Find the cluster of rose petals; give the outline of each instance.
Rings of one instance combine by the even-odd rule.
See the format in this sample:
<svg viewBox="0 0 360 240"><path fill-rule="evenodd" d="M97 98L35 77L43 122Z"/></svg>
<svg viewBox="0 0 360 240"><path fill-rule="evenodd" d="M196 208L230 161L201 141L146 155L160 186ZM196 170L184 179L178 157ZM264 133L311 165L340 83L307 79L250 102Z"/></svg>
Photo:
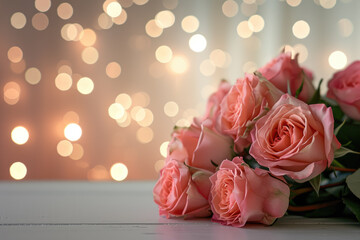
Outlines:
<svg viewBox="0 0 360 240"><path fill-rule="evenodd" d="M199 126L193 125L188 128L179 128L174 131L171 142L169 144L168 153L165 166L160 172L160 176L153 190L154 200L159 206L160 215L164 215L168 217L175 216L183 216L188 218L208 216L210 213L208 199L211 184L209 178L212 173L216 170L216 164L220 164L224 157L231 157L232 153L231 146L232 142L231 138L222 135L215 132L203 125Z"/></svg>
<svg viewBox="0 0 360 240"><path fill-rule="evenodd" d="M251 140L249 133L256 119L257 118L266 113L281 96L283 93L266 80L262 80L253 74L246 74L243 79L238 79L236 83L232 87L221 103L221 110L220 121L221 129L223 133L230 136L234 139L235 149L239 153L243 152L244 148L249 147Z"/></svg>
<svg viewBox="0 0 360 240"><path fill-rule="evenodd" d="M288 92L288 84L289 84L291 92L294 96L301 84L303 80L304 81L302 90L299 96L299 99L308 102L312 97L315 91L315 89L312 83L313 78L313 74L308 70L299 66L297 58L297 54L293 60L291 57L291 53L282 53L277 57L258 70L261 74L283 92Z"/></svg>
<svg viewBox="0 0 360 240"><path fill-rule="evenodd" d="M283 179L277 179L269 175L267 171L258 168L254 170L244 163L243 159L236 156L232 161L224 160L220 166L219 170L215 174L210 177L212 184L210 198L211 208L213 212L213 221L219 222L225 225L231 225L237 227L243 227L248 222L262 223L270 226L276 219L282 217L285 213L288 207L289 201L290 189Z"/></svg>
<svg viewBox="0 0 360 240"><path fill-rule="evenodd" d="M328 86L328 90L327 97L335 100L339 105L346 115L356 120L360 120L360 61L355 61L345 69L334 74L333 78L329 81Z"/></svg>
<svg viewBox="0 0 360 240"><path fill-rule="evenodd" d="M256 122L255 127L252 131L251 135L253 142L250 149L250 153L260 165L268 167L271 173L277 176L281 176L286 175L298 182L305 182L317 176L330 166L334 157L334 150L338 149L340 145L334 134L334 120L331 108L327 108L324 104L317 104L309 105L285 93L281 98L266 115Z"/></svg>

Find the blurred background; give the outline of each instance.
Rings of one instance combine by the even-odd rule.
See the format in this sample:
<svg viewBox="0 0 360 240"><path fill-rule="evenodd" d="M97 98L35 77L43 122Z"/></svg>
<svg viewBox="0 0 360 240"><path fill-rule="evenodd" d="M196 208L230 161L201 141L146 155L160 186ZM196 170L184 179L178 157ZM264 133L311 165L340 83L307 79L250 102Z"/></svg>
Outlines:
<svg viewBox="0 0 360 240"><path fill-rule="evenodd" d="M360 1L349 0L198 0L6 0L0 0L0 92L0 180L111 180L115 181L156 179L163 164L170 135L174 125L188 126L194 116L204 113L207 97L215 91L222 78L233 83L246 72L252 72L278 55L282 49L299 54L299 62L314 72L316 85L322 77L326 81L338 70L360 58ZM323 84L322 94L326 92L326 84Z"/></svg>

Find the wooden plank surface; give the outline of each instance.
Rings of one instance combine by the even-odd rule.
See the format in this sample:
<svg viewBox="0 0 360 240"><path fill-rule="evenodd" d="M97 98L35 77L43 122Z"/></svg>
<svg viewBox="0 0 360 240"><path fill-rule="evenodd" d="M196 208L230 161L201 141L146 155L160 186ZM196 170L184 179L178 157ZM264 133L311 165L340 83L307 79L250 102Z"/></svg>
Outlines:
<svg viewBox="0 0 360 240"><path fill-rule="evenodd" d="M54 239L186 239L254 239L278 240L283 239L297 240L312 239L359 239L360 231L360 225L351 219L310 219L298 217L284 217L271 227L254 224L250 224L245 228L239 229L220 225L212 222L208 219L191 220L173 219L166 219L158 216L157 208L152 199L152 189L154 182L90 183L86 182L32 182L10 183L2 182L0 186L0 240L25 239L29 240Z"/></svg>

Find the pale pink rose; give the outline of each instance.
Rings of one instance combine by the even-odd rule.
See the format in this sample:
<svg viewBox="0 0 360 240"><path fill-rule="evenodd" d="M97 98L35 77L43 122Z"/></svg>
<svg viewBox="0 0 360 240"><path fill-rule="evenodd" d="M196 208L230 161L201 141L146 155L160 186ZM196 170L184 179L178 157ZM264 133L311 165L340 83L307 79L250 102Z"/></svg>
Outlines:
<svg viewBox="0 0 360 240"><path fill-rule="evenodd" d="M213 221L219 222L225 225L231 225L237 227L243 227L248 222L262 223L270 225L278 218L282 217L285 213L288 207L289 201L290 189L283 178L277 179L269 175L267 171L258 168L254 170L249 167L241 158L237 157L230 161L225 159L220 166L218 171L213 175L210 178L212 184L210 196L210 203L213 214Z"/></svg>
<svg viewBox="0 0 360 240"><path fill-rule="evenodd" d="M255 127L251 133L253 143L250 149L250 153L260 165L267 167L272 174L278 176L286 175L298 182L304 182L317 176L330 166L334 157L334 150L338 149L340 145L334 134L334 120L331 108L327 108L324 104L317 104L309 105L285 93L281 98L266 115L256 122Z"/></svg>
<svg viewBox="0 0 360 240"><path fill-rule="evenodd" d="M220 121L221 129L223 133L230 136L234 139L235 149L239 153L243 152L244 148L248 147L251 142L250 132L257 118L266 113L281 96L283 93L266 80L263 80L252 74L246 74L245 78L237 80L223 100L221 104L221 110Z"/></svg>
<svg viewBox="0 0 360 240"><path fill-rule="evenodd" d="M168 147L168 154L167 159L174 159L185 163L189 166L214 172L216 168L213 163L219 165L224 158L231 157L233 153L231 146L232 146L232 140L231 138L218 133L203 125L198 126L194 124L187 128L180 128L175 130L172 135L172 139Z"/></svg>
<svg viewBox="0 0 360 240"><path fill-rule="evenodd" d="M360 61L355 61L345 69L334 74L333 78L328 82L328 88L327 97L335 100L339 105L346 115L356 120L360 120Z"/></svg>
<svg viewBox="0 0 360 240"><path fill-rule="evenodd" d="M291 57L291 53L283 53L268 63L263 67L259 69L259 72L279 89L284 92L288 92L288 82L289 82L292 95L294 95L299 88L304 78L304 82L302 90L298 98L303 101L308 102L312 97L315 91L313 84L312 86L313 75L310 71L306 69L299 66L297 58L298 56L297 54L293 60Z"/></svg>
<svg viewBox="0 0 360 240"><path fill-rule="evenodd" d="M192 180L192 177L189 168L182 162L174 160L169 160L159 174L161 174L153 190L153 195L155 203L159 205L159 214L168 218L173 217L178 217L182 216L187 218L198 217L206 217L211 215L209 204L207 199L198 192L197 188Z"/></svg>
<svg viewBox="0 0 360 240"><path fill-rule="evenodd" d="M218 131L219 127L219 125L220 105L223 99L229 91L231 87L231 84L225 80L222 80L220 84L219 85L218 90L209 96L208 100L205 113L203 117L201 118L195 118L194 120L197 125L200 125L202 122L206 127L210 128L215 131Z"/></svg>

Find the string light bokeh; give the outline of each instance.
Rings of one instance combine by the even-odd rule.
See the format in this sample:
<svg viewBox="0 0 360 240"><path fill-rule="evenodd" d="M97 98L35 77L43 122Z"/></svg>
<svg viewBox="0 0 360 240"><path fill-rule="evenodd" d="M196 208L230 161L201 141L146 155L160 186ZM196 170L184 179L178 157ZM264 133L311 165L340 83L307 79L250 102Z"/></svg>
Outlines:
<svg viewBox="0 0 360 240"><path fill-rule="evenodd" d="M360 57L359 41L360 1L350 0L227 0L218 1L198 0L106 0L96 1L74 0L5 0L0 3L0 29L2 37L0 41L0 85L3 94L0 103L0 180L35 180L62 179L100 181L148 180L157 178L166 156L171 132L174 125L188 127L193 117L201 115L205 110L206 100L224 78L233 83L246 72L251 73L275 57L283 49L297 55L300 63L315 72L315 86L321 78L328 80L335 71L342 69ZM322 92L326 92L326 84L323 84Z"/></svg>

